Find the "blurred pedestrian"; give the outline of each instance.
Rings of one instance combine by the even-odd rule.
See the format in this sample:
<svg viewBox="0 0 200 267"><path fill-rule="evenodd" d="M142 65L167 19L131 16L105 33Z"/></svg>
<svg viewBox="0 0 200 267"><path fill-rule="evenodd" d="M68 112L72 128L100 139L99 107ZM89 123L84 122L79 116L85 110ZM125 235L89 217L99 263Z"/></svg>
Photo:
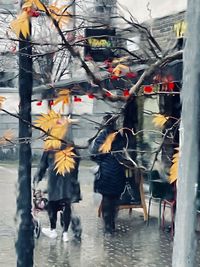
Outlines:
<svg viewBox="0 0 200 267"><path fill-rule="evenodd" d="M112 119L112 115L108 114L109 115L104 116L102 124L103 129L99 133L90 145L91 159L97 163L99 167L96 176L94 188L95 192L102 194L102 214L104 222L104 230L105 234L112 234L115 229L115 223L116 211L118 203L120 196L124 189L125 185L125 170L123 164L120 163L121 152L115 152L123 149L123 140L122 136L118 133L112 144L111 148L111 152L107 153L100 153L99 149L106 139L108 135L116 131L116 121Z"/></svg>
<svg viewBox="0 0 200 267"><path fill-rule="evenodd" d="M75 237L80 238L81 232L80 219L72 217L72 211L71 204L79 202L81 200L80 187L79 180L78 182L79 157L75 157L75 167L70 173L66 172L65 175L59 174L55 169L55 164L54 159L56 150L48 150L43 152L38 169L34 177L33 183L37 183L42 180L48 168L48 185L47 189L48 193L48 213L50 224L50 228L42 228L42 232L47 236L52 239L57 238L56 226L57 222L57 215L58 211L61 211L61 220L63 228L62 239L65 243L69 240L68 233L68 229L71 221L72 223L72 230L74 230ZM78 152L74 150L75 154L78 155ZM66 148L63 145L61 149Z"/></svg>

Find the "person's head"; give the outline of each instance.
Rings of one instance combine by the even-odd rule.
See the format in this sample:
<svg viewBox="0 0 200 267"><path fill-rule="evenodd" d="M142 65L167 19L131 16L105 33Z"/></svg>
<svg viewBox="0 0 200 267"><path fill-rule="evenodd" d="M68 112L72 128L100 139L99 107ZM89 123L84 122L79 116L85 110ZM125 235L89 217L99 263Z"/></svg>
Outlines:
<svg viewBox="0 0 200 267"><path fill-rule="evenodd" d="M102 122L102 126L105 127L115 130L116 128L116 118L117 120L116 116L110 115L112 114L108 114L104 116Z"/></svg>

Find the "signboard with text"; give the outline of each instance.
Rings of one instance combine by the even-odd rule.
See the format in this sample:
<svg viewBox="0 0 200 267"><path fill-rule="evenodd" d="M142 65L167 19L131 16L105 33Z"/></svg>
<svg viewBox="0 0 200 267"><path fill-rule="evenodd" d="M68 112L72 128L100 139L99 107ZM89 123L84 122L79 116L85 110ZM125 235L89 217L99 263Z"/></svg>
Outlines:
<svg viewBox="0 0 200 267"><path fill-rule="evenodd" d="M115 30L113 29L86 29L85 32L85 36L87 39L87 41L85 49L85 57L91 57L94 61L98 62L102 62L106 60L114 57L114 54L112 50L112 47L114 47Z"/></svg>

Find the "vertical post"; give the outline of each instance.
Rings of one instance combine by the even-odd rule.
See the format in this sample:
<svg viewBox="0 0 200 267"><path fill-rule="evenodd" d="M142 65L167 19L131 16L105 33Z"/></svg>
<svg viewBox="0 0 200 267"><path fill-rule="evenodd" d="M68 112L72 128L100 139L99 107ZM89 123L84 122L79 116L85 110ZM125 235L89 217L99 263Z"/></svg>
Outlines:
<svg viewBox="0 0 200 267"><path fill-rule="evenodd" d="M73 32L72 33L73 38L75 41L75 36L76 20L76 0L71 0L70 6L71 4L70 11L71 15L72 13L72 19L70 27ZM72 103L73 99L71 93L70 95L69 111L69 115L70 115L72 119L73 109L73 105ZM73 139L73 125L71 124L68 130L68 139L72 141ZM71 77L72 79L73 77L73 67L74 61L73 63L73 58L70 58L70 62L69 66Z"/></svg>
<svg viewBox="0 0 200 267"><path fill-rule="evenodd" d="M22 121L26 121L31 123L31 107L32 85L33 81L32 74L32 57L31 59L32 50L31 46L29 42L30 38L24 38L21 33L19 44L19 96L20 100L19 107L19 115L21 119L19 119L19 139L20 143L19 148L19 157L18 180L17 212L17 217L19 226L18 231L18 237L16 242L17 262L17 267L33 267L33 251L34 247L33 230L33 224L31 210L31 162L32 158L31 149L31 143L32 131L31 127L27 124Z"/></svg>
<svg viewBox="0 0 200 267"><path fill-rule="evenodd" d="M190 0L188 3L188 7L187 18L188 28L186 37L187 39L183 58L184 64L182 97L181 134L181 144L180 151L181 155L179 167L179 173L177 191L177 207L175 225L175 232L172 265L174 267L191 267L195 266L196 242L195 229L196 211L195 202L199 163L199 112L199 104L200 66L200 37L199 33L200 21L200 4L199 0Z"/></svg>

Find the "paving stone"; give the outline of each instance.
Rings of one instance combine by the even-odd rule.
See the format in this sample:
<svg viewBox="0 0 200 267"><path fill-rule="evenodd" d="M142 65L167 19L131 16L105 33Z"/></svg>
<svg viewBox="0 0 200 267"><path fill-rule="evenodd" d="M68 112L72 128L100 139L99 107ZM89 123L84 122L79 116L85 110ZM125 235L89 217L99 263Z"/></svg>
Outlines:
<svg viewBox="0 0 200 267"><path fill-rule="evenodd" d="M91 175L88 170L83 168L80 175L82 192L83 196L83 201L74 208L76 212L81 218L83 231L81 244L72 240L72 233L70 229L69 235L71 239L68 243L63 243L61 239L61 227L58 225L58 238L55 240L50 240L41 234L40 238L35 243L35 250L34 257L35 267L134 267L171 267L171 262L173 242L168 231L164 232L158 228L156 217L152 217L148 228L144 222L140 212L134 210L130 216L126 210L119 211L116 226L116 231L113 237L105 239L103 234L102 219L97 217L97 204L93 199L92 187L91 183L92 179ZM0 219L0 267L11 267L16 266L16 258L14 245L16 240L14 214L15 216L15 194L3 183L6 171L2 175L2 169L0 169L0 195L5 194L8 202L10 198L13 206L0 207L0 213L4 215ZM48 218L46 212L41 212L38 216L40 217L42 225L45 226L48 224ZM198 250L196 256L196 266L200 266L200 236L198 233ZM15 181L14 176L9 175L7 182L13 184L13 189Z"/></svg>

